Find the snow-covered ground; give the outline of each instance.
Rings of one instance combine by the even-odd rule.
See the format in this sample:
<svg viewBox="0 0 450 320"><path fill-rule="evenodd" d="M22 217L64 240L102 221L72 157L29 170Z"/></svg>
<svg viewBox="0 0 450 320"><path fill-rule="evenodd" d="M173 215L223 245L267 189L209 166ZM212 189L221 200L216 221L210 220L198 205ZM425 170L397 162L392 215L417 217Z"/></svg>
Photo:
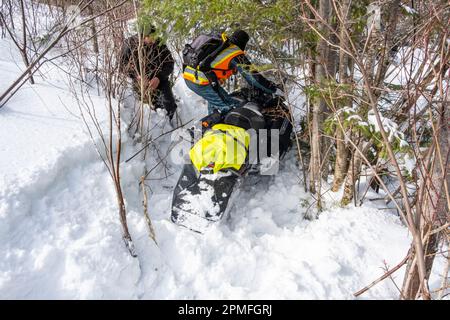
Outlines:
<svg viewBox="0 0 450 320"><path fill-rule="evenodd" d="M229 218L202 235L191 232L170 222L171 195L182 166L167 158L165 170L160 164L149 177L148 184L150 188L149 212L154 224L158 246L150 239L143 215L138 183L144 163L138 157L122 165L122 184L126 198L130 231L136 246L137 258L132 258L123 244L114 189L109 176L94 148L66 82L66 75L49 64L44 70L48 80L37 77L38 84L22 88L0 111L0 299L50 298L55 299L321 299L354 299L353 294L383 274L385 263L392 267L405 257L410 241L407 230L392 212L365 205L361 207L343 209L333 204L332 194L328 202L329 209L314 220L303 219L313 200L303 189L294 151L288 155L278 175L245 183ZM10 84L23 68L19 54L8 40L0 38L0 93ZM206 113L206 104L190 93L180 78L175 85L182 121L188 121ZM399 293L392 282L387 279L360 297L372 299L396 299ZM152 168L159 160L158 150L164 154L171 145L170 136L166 135L156 142L147 160L147 168ZM166 129L164 115L152 111L155 135ZM138 150L124 132L124 160ZM94 100L101 119L104 99L97 96ZM398 285L402 283L403 269L393 276Z"/></svg>

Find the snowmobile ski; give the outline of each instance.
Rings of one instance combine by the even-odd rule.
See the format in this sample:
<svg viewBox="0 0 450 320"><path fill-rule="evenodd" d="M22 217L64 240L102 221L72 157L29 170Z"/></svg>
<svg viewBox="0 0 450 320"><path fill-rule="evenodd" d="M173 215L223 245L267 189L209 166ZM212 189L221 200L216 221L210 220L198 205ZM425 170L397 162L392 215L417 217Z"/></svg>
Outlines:
<svg viewBox="0 0 450 320"><path fill-rule="evenodd" d="M231 172L205 173L197 174L192 164L186 164L175 188L172 203L172 213L171 218L174 223L200 233L204 233L210 225L219 221L226 215L229 201L235 190L239 186L241 177Z"/></svg>

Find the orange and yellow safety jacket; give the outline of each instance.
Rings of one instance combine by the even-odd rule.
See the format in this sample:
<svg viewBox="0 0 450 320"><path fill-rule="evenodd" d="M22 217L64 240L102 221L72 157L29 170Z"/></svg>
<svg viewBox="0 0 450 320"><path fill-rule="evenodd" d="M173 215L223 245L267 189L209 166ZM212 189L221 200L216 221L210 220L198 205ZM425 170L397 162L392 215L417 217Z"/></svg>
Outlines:
<svg viewBox="0 0 450 320"><path fill-rule="evenodd" d="M233 44L228 47L219 53L215 59L211 63L211 70L216 74L218 81L223 81L227 79L237 72L237 68L230 68L231 61L236 57L246 53L237 46ZM210 82L204 73L201 71L189 66L184 69L183 78L192 82L196 84L202 85L206 85L210 84Z"/></svg>

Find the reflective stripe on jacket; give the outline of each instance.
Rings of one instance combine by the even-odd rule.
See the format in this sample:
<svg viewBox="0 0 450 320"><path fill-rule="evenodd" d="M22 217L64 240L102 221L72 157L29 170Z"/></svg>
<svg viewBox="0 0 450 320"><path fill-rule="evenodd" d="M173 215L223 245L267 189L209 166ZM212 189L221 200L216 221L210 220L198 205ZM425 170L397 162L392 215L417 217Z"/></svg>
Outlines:
<svg viewBox="0 0 450 320"><path fill-rule="evenodd" d="M183 76L183 78L192 82L196 84L203 85L207 85L209 84L209 80L208 80L203 72L199 71L197 71L197 75L195 69L189 66L187 66L184 71Z"/></svg>

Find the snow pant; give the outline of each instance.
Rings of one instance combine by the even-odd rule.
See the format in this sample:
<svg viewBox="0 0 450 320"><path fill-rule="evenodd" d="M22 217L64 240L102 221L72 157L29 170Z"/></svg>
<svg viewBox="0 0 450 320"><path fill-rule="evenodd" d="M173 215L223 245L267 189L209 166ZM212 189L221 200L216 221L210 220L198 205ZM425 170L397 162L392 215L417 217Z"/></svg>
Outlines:
<svg viewBox="0 0 450 320"><path fill-rule="evenodd" d="M155 108L161 108L166 110L169 117L171 120L177 108L177 106L171 87L169 80L161 80L159 85L155 91L151 92L150 90L146 90L146 93L143 98L144 103L149 103L149 99ZM140 98L140 82L135 82L134 89Z"/></svg>
<svg viewBox="0 0 450 320"><path fill-rule="evenodd" d="M237 100L232 98L223 88L219 86L220 95L211 85L202 85L196 84L188 80L185 80L187 87L200 96L205 99L208 103L208 114L212 114L216 111L223 113L228 111L236 107L240 106L240 102Z"/></svg>

